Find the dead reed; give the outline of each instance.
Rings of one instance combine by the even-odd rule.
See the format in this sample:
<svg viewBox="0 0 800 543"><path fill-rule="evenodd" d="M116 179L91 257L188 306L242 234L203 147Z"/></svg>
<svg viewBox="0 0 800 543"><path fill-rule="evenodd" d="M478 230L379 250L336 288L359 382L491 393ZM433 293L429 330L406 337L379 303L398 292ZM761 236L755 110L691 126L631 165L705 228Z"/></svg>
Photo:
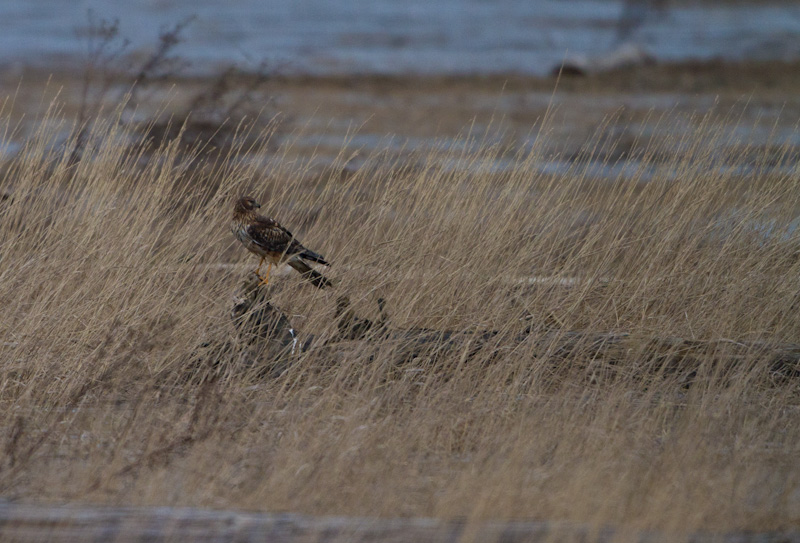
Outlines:
<svg viewBox="0 0 800 543"><path fill-rule="evenodd" d="M0 494L22 500L140 505L178 505L364 516L566 520L672 532L795 529L800 521L800 415L796 377L774 374L758 348L740 350L734 367L719 346L694 359L690 379L652 347L652 337L745 345L797 343L800 326L797 216L800 205L797 169L771 170L760 160L744 163L710 116L690 131L671 131L641 147L635 173L612 180L595 177L585 160L555 174L536 168L545 158L537 146L516 155L478 139L458 150L444 148L396 160L391 153L375 153L356 171L345 170L350 149L325 170L287 159L288 142L277 152L237 147L215 160L199 160L207 150L141 140L111 116L98 120L82 141L84 159L71 163L69 146L55 145L65 124L55 109L20 154L7 161L0 187L12 196L0 203L0 424L4 430ZM288 275L274 278L270 298L313 343L307 350L287 356L288 370L266 379L244 354L229 317L232 292L257 261L236 244L226 227L233 198L246 190L262 200L265 209L332 261L336 291L319 291ZM377 318L377 298L385 298L389 329L454 334L461 338L455 349L435 340L410 356L404 340L375 333L347 341L337 337L336 299L344 294L361 317ZM627 333L630 346L607 361L579 342L566 353L559 347L567 332ZM225 344L211 363L196 364L201 349ZM492 339L472 349L472 339L489 330ZM511 166L497 172L500 158Z"/></svg>

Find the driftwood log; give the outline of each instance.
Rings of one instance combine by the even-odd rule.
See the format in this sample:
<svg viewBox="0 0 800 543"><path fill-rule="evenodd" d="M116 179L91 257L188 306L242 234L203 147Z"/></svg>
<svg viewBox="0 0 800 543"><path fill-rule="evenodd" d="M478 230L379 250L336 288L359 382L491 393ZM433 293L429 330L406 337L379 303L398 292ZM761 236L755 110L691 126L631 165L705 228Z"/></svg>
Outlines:
<svg viewBox="0 0 800 543"><path fill-rule="evenodd" d="M535 360L551 364L553 372L584 371L589 379L613 379L619 376L649 378L660 375L689 386L700 374L732 378L754 368L761 368L774 383L800 377L800 344L715 340L703 341L672 337L649 337L623 333L602 333L567 330L544 323L534 323L514 335L490 330L453 331L416 328L400 329L392 327L383 300L378 299L379 319L373 320L356 315L347 296L340 296L336 303L337 333L323 341L297 330L286 315L269 301L269 290L252 277L245 280L235 294L231 315L238 342L205 343L203 358L214 363L224 353L235 353L243 368L256 368L262 375L278 375L288 368L293 357L312 349L336 351L348 342L392 342L391 359L382 361L401 368L406 363L425 361L428 367L456 351L462 360L480 359L484 363L490 363L504 351L524 346Z"/></svg>

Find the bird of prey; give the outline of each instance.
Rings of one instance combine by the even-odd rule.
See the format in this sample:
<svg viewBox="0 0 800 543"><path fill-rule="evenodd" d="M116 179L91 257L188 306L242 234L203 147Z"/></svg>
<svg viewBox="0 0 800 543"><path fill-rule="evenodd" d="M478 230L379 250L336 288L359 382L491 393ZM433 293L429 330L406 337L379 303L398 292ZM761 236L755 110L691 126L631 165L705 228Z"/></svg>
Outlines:
<svg viewBox="0 0 800 543"><path fill-rule="evenodd" d="M331 266L321 255L304 247L290 232L276 221L258 214L255 210L260 207L257 201L248 196L242 196L235 202L231 228L236 238L251 252L262 258L256 272L262 284L268 284L272 264L278 265L287 263L319 288L323 288L333 285L330 281L310 266L306 261L316 262L327 266ZM270 264L265 277L261 277L260 270L266 260Z"/></svg>

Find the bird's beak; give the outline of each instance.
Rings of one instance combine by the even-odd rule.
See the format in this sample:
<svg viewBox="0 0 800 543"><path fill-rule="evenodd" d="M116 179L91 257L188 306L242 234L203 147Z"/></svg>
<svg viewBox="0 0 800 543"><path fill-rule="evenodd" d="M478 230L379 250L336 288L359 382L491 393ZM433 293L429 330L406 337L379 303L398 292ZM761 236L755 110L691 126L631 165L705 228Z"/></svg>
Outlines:
<svg viewBox="0 0 800 543"><path fill-rule="evenodd" d="M254 206L255 208L259 208L262 206L258 203L255 203Z"/></svg>

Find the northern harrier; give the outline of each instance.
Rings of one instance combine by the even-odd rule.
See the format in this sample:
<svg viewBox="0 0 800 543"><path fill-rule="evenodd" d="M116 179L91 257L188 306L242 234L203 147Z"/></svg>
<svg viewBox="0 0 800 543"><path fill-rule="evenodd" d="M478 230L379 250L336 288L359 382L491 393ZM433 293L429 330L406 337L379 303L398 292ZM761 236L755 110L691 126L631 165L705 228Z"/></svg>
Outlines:
<svg viewBox="0 0 800 543"><path fill-rule="evenodd" d="M250 251L262 258L256 272L263 284L267 284L272 265L288 264L307 278L318 288L324 288L333 285L330 281L306 263L305 260L322 264L326 266L330 265L321 255L304 247L290 232L276 221L258 214L254 211L261 206L251 197L243 196L235 202L231 228L237 239ZM261 277L260 270L265 260L270 263L265 277Z"/></svg>

